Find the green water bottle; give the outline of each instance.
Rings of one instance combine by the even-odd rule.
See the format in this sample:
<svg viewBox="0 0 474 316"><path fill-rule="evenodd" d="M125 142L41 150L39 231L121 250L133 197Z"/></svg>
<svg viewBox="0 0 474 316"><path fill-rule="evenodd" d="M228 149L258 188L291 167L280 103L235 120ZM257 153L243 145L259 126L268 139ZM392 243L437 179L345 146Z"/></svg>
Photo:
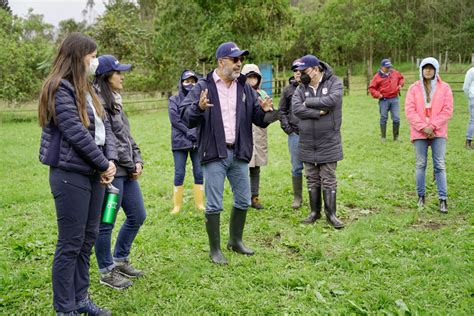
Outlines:
<svg viewBox="0 0 474 316"><path fill-rule="evenodd" d="M117 204L119 197L119 189L110 184L107 185L105 201L102 216L102 223L112 224L114 223L115 215Z"/></svg>

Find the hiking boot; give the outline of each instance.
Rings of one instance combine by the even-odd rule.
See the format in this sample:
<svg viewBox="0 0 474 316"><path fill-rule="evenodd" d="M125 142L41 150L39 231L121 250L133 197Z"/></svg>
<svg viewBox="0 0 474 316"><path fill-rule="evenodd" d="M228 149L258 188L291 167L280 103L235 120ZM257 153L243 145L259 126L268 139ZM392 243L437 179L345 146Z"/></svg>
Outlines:
<svg viewBox="0 0 474 316"><path fill-rule="evenodd" d="M258 196L252 196L251 203L251 207L256 209L259 210L263 209L265 207L260 203L259 198Z"/></svg>
<svg viewBox="0 0 474 316"><path fill-rule="evenodd" d="M92 316L108 316L112 315L112 313L109 309L102 308L97 305L88 297L86 297L86 298L78 303L78 307L77 312L80 314L84 314Z"/></svg>
<svg viewBox="0 0 474 316"><path fill-rule="evenodd" d="M119 262L114 262L116 265L115 270L116 268L117 272L126 277L131 278L136 278L140 277L144 275L144 272L135 268L131 265L129 261L121 261Z"/></svg>
<svg viewBox="0 0 474 316"><path fill-rule="evenodd" d="M73 311L69 312L56 312L56 316L72 316L81 315L76 311Z"/></svg>
<svg viewBox="0 0 474 316"><path fill-rule="evenodd" d="M133 282L128 279L121 274L118 270L116 266L110 272L102 273L101 274L100 280L100 284L103 284L112 288L120 290L123 289L127 288L132 285L133 285Z"/></svg>

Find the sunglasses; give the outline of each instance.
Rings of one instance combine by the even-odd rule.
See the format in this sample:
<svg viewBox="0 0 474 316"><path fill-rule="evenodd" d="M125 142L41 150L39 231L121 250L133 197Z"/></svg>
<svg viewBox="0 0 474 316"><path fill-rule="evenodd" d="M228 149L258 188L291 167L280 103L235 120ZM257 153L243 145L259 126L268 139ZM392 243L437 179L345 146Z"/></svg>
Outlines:
<svg viewBox="0 0 474 316"><path fill-rule="evenodd" d="M231 60L235 63L238 63L238 61L243 62L244 60L244 56L241 56L237 57L225 57L221 59L227 59Z"/></svg>

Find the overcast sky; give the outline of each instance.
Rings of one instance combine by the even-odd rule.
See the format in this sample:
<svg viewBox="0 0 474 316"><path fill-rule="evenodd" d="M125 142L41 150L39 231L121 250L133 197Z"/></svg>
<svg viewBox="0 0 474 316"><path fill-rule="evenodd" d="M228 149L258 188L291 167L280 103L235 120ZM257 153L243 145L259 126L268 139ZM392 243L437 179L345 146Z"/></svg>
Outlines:
<svg viewBox="0 0 474 316"><path fill-rule="evenodd" d="M33 8L33 13L43 15L43 21L52 24L57 27L60 21L72 18L78 21L82 21L83 19L82 11L86 8L87 0L9 0L9 5L12 10L13 14L24 18L27 14L29 8ZM102 0L94 0L95 4L91 16L87 19L91 18L94 19L105 11L105 7Z"/></svg>

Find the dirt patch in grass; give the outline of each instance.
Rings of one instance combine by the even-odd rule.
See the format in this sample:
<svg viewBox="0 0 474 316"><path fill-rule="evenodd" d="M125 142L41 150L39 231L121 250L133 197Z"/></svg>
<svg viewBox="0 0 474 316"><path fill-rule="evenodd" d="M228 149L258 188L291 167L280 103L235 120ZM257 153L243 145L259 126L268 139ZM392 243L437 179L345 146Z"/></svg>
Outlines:
<svg viewBox="0 0 474 316"><path fill-rule="evenodd" d="M437 222L430 220L426 221L422 221L420 219L417 223L412 225L413 228L419 229L423 229L438 230L447 225L444 223Z"/></svg>

